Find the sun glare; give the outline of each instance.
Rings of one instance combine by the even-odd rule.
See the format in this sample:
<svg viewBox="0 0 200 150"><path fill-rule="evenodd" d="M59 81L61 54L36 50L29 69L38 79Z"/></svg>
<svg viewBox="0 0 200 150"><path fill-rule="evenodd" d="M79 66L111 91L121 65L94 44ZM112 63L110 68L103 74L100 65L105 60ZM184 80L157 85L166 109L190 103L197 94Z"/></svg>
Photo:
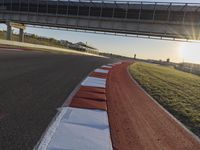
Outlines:
<svg viewBox="0 0 200 150"><path fill-rule="evenodd" d="M183 60L181 61L187 62L196 63L200 64L200 43L181 43L179 52L180 54L180 58Z"/></svg>

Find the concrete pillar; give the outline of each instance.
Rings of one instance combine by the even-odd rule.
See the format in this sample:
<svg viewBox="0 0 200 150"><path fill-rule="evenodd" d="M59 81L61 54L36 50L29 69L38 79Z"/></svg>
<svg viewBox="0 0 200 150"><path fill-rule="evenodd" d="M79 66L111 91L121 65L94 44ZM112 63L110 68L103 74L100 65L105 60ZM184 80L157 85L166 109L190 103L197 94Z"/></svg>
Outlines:
<svg viewBox="0 0 200 150"><path fill-rule="evenodd" d="M24 29L19 29L19 40L20 42L24 42Z"/></svg>
<svg viewBox="0 0 200 150"><path fill-rule="evenodd" d="M12 28L10 24L10 22L5 23L7 24L7 29L6 38L7 40L11 40L12 34Z"/></svg>

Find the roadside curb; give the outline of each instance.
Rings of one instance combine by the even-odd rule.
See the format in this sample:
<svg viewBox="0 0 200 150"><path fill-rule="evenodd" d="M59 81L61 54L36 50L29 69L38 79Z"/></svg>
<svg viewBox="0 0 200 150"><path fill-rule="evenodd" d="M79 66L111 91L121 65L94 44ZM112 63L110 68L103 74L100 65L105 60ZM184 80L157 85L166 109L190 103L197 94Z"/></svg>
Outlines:
<svg viewBox="0 0 200 150"><path fill-rule="evenodd" d="M101 66L93 71L79 84L75 88L68 97L50 124L40 140L34 149L40 150L44 150L53 148L62 149L81 149L85 150L90 149L100 149L113 150L112 145L110 133L110 129L108 116L107 109L107 102L106 93L107 81L108 75L113 66L120 63L110 64ZM79 141L79 144L76 142Z"/></svg>

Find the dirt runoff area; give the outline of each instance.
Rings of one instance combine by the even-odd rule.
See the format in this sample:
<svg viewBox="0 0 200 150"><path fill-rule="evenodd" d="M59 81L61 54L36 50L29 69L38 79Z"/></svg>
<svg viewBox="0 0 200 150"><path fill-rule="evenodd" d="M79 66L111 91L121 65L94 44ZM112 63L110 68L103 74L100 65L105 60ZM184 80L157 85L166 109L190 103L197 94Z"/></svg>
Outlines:
<svg viewBox="0 0 200 150"><path fill-rule="evenodd" d="M189 132L168 113L153 100L132 80L127 71L127 67L128 67L130 63L123 63L114 67L111 71L108 78L108 84L106 92L107 94L107 100L109 119L110 124L111 128L111 136L114 150L200 150L200 144L199 139Z"/></svg>

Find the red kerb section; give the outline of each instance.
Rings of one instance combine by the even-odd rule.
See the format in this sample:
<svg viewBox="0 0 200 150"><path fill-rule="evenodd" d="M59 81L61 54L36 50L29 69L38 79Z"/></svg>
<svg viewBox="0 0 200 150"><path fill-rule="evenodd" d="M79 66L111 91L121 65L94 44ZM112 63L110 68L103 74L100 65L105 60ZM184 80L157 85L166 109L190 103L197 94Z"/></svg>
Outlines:
<svg viewBox="0 0 200 150"><path fill-rule="evenodd" d="M102 101L106 101L106 95L104 94L91 92L85 91L78 91L75 96L75 98L84 98L93 100Z"/></svg>
<svg viewBox="0 0 200 150"><path fill-rule="evenodd" d="M102 78L106 79L108 76L108 74L104 73L92 72L89 76L93 77Z"/></svg>
<svg viewBox="0 0 200 150"><path fill-rule="evenodd" d="M100 101L90 100L83 98L74 98L71 103L70 106L71 107L81 108L88 109L96 109L105 110L105 111L107 110L107 106L105 101Z"/></svg>
<svg viewBox="0 0 200 150"><path fill-rule="evenodd" d="M80 89L80 91L92 92L97 93L105 94L106 92L107 91L103 88L92 87L86 86L81 86Z"/></svg>

